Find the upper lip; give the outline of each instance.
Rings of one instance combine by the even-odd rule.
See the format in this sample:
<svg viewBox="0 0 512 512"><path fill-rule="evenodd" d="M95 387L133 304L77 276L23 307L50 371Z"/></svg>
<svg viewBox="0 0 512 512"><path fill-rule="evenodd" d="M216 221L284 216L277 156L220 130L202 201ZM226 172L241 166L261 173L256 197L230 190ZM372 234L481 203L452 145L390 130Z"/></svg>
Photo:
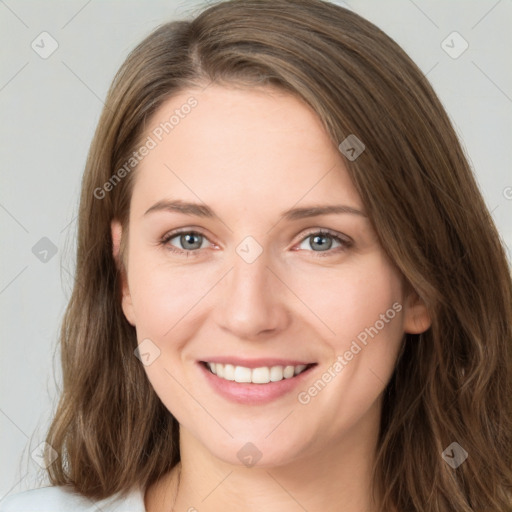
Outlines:
<svg viewBox="0 0 512 512"><path fill-rule="evenodd" d="M229 356L223 357L216 356L218 357L205 358L200 361L205 362L225 364L230 364L234 366L238 366L250 368L281 366L287 366L310 365L316 363L309 361L284 359L280 358L265 358L247 359Z"/></svg>

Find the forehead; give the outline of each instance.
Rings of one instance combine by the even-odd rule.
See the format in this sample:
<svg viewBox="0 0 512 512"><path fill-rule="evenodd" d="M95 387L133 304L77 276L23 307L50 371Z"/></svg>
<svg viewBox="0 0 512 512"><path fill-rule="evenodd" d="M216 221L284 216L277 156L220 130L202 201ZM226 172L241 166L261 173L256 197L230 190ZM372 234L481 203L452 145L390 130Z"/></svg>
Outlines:
<svg viewBox="0 0 512 512"><path fill-rule="evenodd" d="M277 204L280 211L283 206L291 206L304 198L316 202L320 200L342 200L354 207L362 207L337 147L330 139L321 121L311 107L291 94L273 89L243 89L210 85L205 90L193 89L183 91L166 101L151 118L144 138L151 147L136 169L132 203L133 208L143 208L165 197L177 197L187 200L211 202L227 201L242 210L250 206L256 209L264 197L268 209L268 202Z"/></svg>

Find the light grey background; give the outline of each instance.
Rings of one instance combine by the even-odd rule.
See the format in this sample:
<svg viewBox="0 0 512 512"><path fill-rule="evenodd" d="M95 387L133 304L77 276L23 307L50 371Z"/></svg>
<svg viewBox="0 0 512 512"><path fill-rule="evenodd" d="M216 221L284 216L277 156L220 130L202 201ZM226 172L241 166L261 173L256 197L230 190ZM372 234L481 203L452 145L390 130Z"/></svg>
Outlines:
<svg viewBox="0 0 512 512"><path fill-rule="evenodd" d="M158 25L169 20L191 15L202 3L193 1L122 1L78 0L42 1L0 0L1 65L0 69L1 157L0 217L2 252L0 279L1 332L0 417L0 497L44 484L44 472L30 455L44 439L50 416L57 402L57 386L60 382L60 353L54 354L61 320L72 285L76 215L80 181L88 149L111 80L130 50ZM352 0L341 3L370 20L396 40L426 73L452 119L474 169L483 194L505 243L512 249L512 177L511 173L512 81L510 62L512 7L510 0L392 0ZM45 60L30 47L45 30L58 42L58 49ZM58 252L43 263L44 254L31 249L45 236L55 245ZM452 57L465 43L451 32L457 31L470 47L456 59Z"/></svg>

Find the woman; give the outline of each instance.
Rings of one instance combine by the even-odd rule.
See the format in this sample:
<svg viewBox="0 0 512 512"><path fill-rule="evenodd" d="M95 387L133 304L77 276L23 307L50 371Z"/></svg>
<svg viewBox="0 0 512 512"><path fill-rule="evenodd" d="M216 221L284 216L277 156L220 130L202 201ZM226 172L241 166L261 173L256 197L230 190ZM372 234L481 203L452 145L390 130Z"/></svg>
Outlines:
<svg viewBox="0 0 512 512"><path fill-rule="evenodd" d="M147 511L288 510L430 512L512 510L511 280L503 247L445 111L420 70L388 36L356 14L320 0L237 0L214 5L191 22L175 22L160 27L131 53L114 80L92 144L82 185L75 285L62 328L63 393L46 441L59 456L47 466L52 486L9 497L0 505L0 511L86 509Z"/></svg>

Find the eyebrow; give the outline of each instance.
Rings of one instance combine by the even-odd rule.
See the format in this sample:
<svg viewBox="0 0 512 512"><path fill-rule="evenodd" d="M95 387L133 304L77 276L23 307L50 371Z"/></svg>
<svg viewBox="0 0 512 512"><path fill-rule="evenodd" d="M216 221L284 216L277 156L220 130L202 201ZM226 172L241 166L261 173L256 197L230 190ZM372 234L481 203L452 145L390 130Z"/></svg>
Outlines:
<svg viewBox="0 0 512 512"><path fill-rule="evenodd" d="M293 208L282 212L281 217L286 220L293 221L322 215L335 214L351 214L360 216L367 218L367 214L351 206L341 205L312 205L307 207ZM212 209L206 205L178 200L160 200L148 209L144 214L145 216L153 212L162 211L175 212L187 215L209 218L217 217Z"/></svg>

